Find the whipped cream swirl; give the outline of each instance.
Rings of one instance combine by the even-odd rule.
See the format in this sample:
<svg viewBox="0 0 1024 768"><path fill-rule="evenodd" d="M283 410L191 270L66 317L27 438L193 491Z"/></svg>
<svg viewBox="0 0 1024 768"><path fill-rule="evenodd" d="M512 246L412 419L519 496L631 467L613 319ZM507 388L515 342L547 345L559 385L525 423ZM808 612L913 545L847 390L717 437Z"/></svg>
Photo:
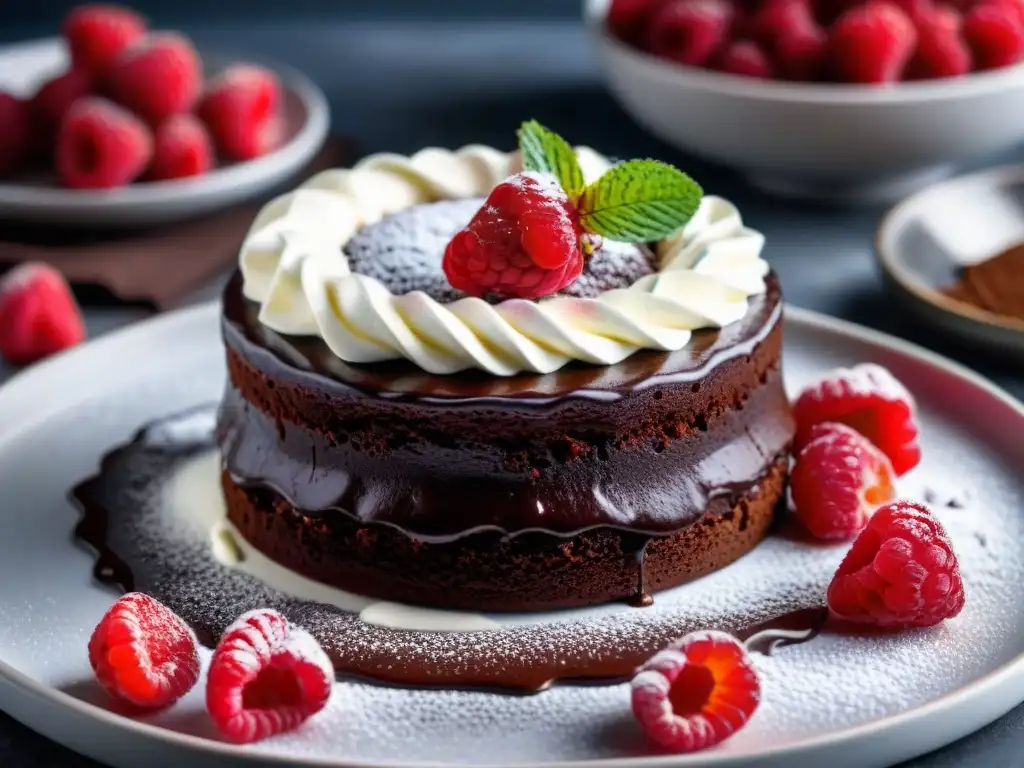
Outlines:
<svg viewBox="0 0 1024 768"><path fill-rule="evenodd" d="M672 351L682 348L696 329L725 326L744 317L750 296L764 292L768 266L761 258L764 236L744 226L737 208L722 198L705 196L696 214L684 229L656 245L661 268L626 288L609 290L594 298L555 296L538 301L511 299L493 305L472 296L443 304L418 291L395 296L379 280L352 272L342 248L360 228L407 207L443 199L486 196L492 188L519 169L518 154L473 144L456 151L427 148L410 157L388 154L371 155L351 169L327 170L266 205L256 218L242 246L240 257L245 297L260 304L259 321L282 334L319 336L342 361L368 363L405 358L431 374L449 374L474 367L502 377L524 372L549 373L574 360L606 365L617 363L640 349ZM590 148L576 150L587 181L598 178L612 163Z"/></svg>

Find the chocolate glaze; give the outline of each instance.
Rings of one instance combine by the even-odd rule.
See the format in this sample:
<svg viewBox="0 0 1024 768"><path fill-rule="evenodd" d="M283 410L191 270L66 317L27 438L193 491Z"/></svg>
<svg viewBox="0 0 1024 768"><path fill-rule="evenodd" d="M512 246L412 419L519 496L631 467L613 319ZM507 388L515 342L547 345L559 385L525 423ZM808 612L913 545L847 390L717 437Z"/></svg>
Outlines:
<svg viewBox="0 0 1024 768"><path fill-rule="evenodd" d="M554 616L551 622L484 632L430 633L387 629L366 624L356 616L326 605L304 601L269 590L252 577L226 568L213 559L207 535L185 536L160 494L167 480L187 463L213 448L212 405L189 413L169 417L144 427L131 442L105 455L99 473L73 488L70 495L83 514L74 534L97 553L94 577L123 590L143 590L165 603L192 625L203 644L212 645L227 625L243 612L260 607L273 607L310 631L326 649L339 675L413 687L484 688L513 692L536 692L556 681L620 682L657 650L685 632L713 628L735 633L754 652L768 652L782 645L810 641L825 625L826 615L817 592L772 601L759 616L722 616L708 626L682 614L670 613L640 624L632 614L569 623ZM802 608L784 608L773 618L771 611L794 603Z"/></svg>
<svg viewBox="0 0 1024 768"><path fill-rule="evenodd" d="M348 515L361 522L389 524L427 542L444 542L488 529L513 534L537 530L567 537L599 525L659 535L681 530L704 515L715 496L734 496L754 483L791 441L793 425L779 367L781 305L777 282L771 277L767 294L753 299L747 317L721 330L698 331L689 346L673 354L641 352L614 366L573 365L546 376L495 377L472 372L453 376L431 376L403 363L359 367L342 363L318 339L283 337L258 323L256 306L242 298L238 277L226 288L223 330L229 358L229 380L220 414L218 436L227 469L239 484L268 485L307 514Z"/></svg>

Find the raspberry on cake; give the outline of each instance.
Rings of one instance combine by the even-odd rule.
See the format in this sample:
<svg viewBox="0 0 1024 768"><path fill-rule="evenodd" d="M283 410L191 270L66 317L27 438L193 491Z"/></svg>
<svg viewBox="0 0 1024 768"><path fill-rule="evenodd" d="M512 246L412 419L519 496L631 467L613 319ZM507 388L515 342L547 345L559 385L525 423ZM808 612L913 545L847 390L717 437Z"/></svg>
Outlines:
<svg viewBox="0 0 1024 768"><path fill-rule="evenodd" d="M613 163L530 122L520 129L520 154L474 145L455 152L428 148L410 158L376 154L349 170L329 171L263 208L242 247L239 272L225 290L223 325L230 374L217 424L229 520L249 543L285 567L334 586L393 601L482 610L532 610L616 600L648 601L651 593L720 568L745 553L764 537L783 492L794 425L781 378L781 299L777 281L760 257L763 237L746 227L730 202L707 196L682 172L652 160ZM549 295L526 297L524 275L536 272ZM567 283L566 264L580 276Z"/></svg>

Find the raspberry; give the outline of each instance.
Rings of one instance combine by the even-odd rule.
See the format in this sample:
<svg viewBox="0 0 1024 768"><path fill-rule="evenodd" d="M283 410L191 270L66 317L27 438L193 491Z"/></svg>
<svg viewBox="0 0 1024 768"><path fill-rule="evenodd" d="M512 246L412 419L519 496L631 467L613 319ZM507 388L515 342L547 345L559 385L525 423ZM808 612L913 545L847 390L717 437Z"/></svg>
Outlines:
<svg viewBox="0 0 1024 768"><path fill-rule="evenodd" d="M963 608L965 597L958 561L944 528L925 506L907 501L897 501L879 509L855 541L833 578L827 594L829 608L837 616L848 621L891 629L931 626L957 615Z"/></svg>
<svg viewBox="0 0 1024 768"><path fill-rule="evenodd" d="M757 44L749 41L739 41L731 44L723 53L719 59L717 68L723 72L751 77L772 79L772 69L768 58Z"/></svg>
<svg viewBox="0 0 1024 768"><path fill-rule="evenodd" d="M155 131L153 157L145 178L152 180L172 179L200 175L206 173L213 166L213 151L210 138L203 124L192 115L176 115L164 123Z"/></svg>
<svg viewBox="0 0 1024 768"><path fill-rule="evenodd" d="M889 2L903 10L912 21L916 23L920 18L929 16L934 13L935 7L932 0L887 0Z"/></svg>
<svg viewBox="0 0 1024 768"><path fill-rule="evenodd" d="M956 11L946 6L938 6L928 13L920 14L914 18L918 39L917 47L905 73L908 79L927 79L959 76L967 73L971 70L972 62L970 50L961 35L962 20Z"/></svg>
<svg viewBox="0 0 1024 768"><path fill-rule="evenodd" d="M898 80L914 51L917 36L913 23L907 14L893 3L880 0L872 0L867 3L847 10L833 25L829 42L835 70L840 80L855 83L884 83Z"/></svg>
<svg viewBox="0 0 1024 768"><path fill-rule="evenodd" d="M332 691L334 676L332 665L316 641L305 631L292 625L276 611L264 609L246 613L225 630L211 660L208 676L206 695L207 707L216 726L225 737L236 743L248 743L294 729L325 706Z"/></svg>
<svg viewBox="0 0 1024 768"><path fill-rule="evenodd" d="M144 18L130 9L114 5L90 4L77 7L66 16L63 25L63 34L68 43L74 68L96 75L103 74L124 50L144 37L147 25Z"/></svg>
<svg viewBox="0 0 1024 768"><path fill-rule="evenodd" d="M670 0L657 11L650 24L648 38L648 49L657 56L691 66L705 66L725 43L734 14L732 5L722 0Z"/></svg>
<svg viewBox="0 0 1024 768"><path fill-rule="evenodd" d="M654 12L662 0L613 0L608 12L606 22L608 29L623 41L636 45L640 45Z"/></svg>
<svg viewBox="0 0 1024 768"><path fill-rule="evenodd" d="M993 2L985 0L966 13L963 23L963 35L973 54L976 69L980 70L1001 68L1015 64L1024 59L1024 27L1015 8L1004 2Z"/></svg>
<svg viewBox="0 0 1024 768"><path fill-rule="evenodd" d="M820 381L806 388L796 399L793 410L797 426L795 446L798 451L811 440L813 425L825 422L840 422L852 427L863 435L888 456L897 474L903 474L916 466L920 459L920 451L917 441L918 432L914 399L901 383L885 368L874 364L862 364L850 369L837 369Z"/></svg>
<svg viewBox="0 0 1024 768"><path fill-rule="evenodd" d="M527 172L514 175L496 187L466 228L456 234L446 248L442 266L451 286L473 296L493 295L507 297L536 298L555 293L575 281L582 272L584 260L576 209L554 177Z"/></svg>
<svg viewBox="0 0 1024 768"><path fill-rule="evenodd" d="M67 113L58 134L56 150L56 166L62 184L74 188L111 188L125 185L137 178L146 167L152 154L152 137L146 126L133 115L102 98L89 97L77 101Z"/></svg>
<svg viewBox="0 0 1024 768"><path fill-rule="evenodd" d="M852 538L864 527L870 516L879 505L895 498L894 473L887 457L856 431L842 424L827 423L814 426L811 440L798 455L791 474L790 485L793 503L797 517L812 535L823 540L842 540Z"/></svg>
<svg viewBox="0 0 1024 768"><path fill-rule="evenodd" d="M61 274L46 264L29 262L13 268L0 279L0 355L10 363L18 365L27 364L80 343L85 337L85 329L81 314L68 285Z"/></svg>
<svg viewBox="0 0 1024 768"><path fill-rule="evenodd" d="M760 700L760 684L752 663L742 645L732 636L717 630L689 634L656 654L641 667L632 681L631 696L633 713L650 738L662 746L676 752L689 752L704 749L722 741L744 726L756 709Z"/></svg>
<svg viewBox="0 0 1024 768"><path fill-rule="evenodd" d="M827 35L813 17L811 7L803 0L769 0L753 19L753 33L769 53L777 73L782 77L792 80L816 80L821 76L827 52Z"/></svg>
<svg viewBox="0 0 1024 768"><path fill-rule="evenodd" d="M1018 20L1023 27L1024 25L1024 0L984 0L984 5L992 4L999 5L1005 8L1013 14Z"/></svg>
<svg viewBox="0 0 1024 768"><path fill-rule="evenodd" d="M28 162L34 146L29 108L26 102L8 93L0 91L0 177L23 168Z"/></svg>
<svg viewBox="0 0 1024 768"><path fill-rule="evenodd" d="M151 34L126 49L112 65L105 80L108 96L155 126L172 115L189 111L194 106L202 85L202 65L198 55L188 40L179 34L166 32Z"/></svg>
<svg viewBox="0 0 1024 768"><path fill-rule="evenodd" d="M237 65L228 68L209 83L198 111L220 151L231 160L247 160L263 155L279 146L283 139L283 124L278 110L282 99L280 82L271 71L252 65Z"/></svg>
<svg viewBox="0 0 1024 768"><path fill-rule="evenodd" d="M89 659L97 679L112 696L141 708L157 709L169 706L187 693L197 682L201 670L196 639L191 629L171 610L146 594L130 593L118 599L99 622L89 641Z"/></svg>
<svg viewBox="0 0 1024 768"><path fill-rule="evenodd" d="M37 90L30 102L30 107L37 125L46 136L47 140L51 140L55 137L63 117L75 102L93 93L93 77L83 70L71 70L47 81Z"/></svg>

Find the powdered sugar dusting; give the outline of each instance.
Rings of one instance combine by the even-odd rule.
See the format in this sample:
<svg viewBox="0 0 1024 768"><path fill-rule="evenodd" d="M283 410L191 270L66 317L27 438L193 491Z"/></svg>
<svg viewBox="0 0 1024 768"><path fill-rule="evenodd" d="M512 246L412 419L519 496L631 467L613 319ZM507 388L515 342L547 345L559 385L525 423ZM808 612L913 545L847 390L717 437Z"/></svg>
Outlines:
<svg viewBox="0 0 1024 768"><path fill-rule="evenodd" d="M851 368L840 368L831 371L807 388L820 390L822 394L833 397L839 397L850 394L864 397L875 395L892 402L903 401L915 407L914 398L904 385L885 368L873 363L864 363Z"/></svg>
<svg viewBox="0 0 1024 768"><path fill-rule="evenodd" d="M614 605L560 613L493 617L504 624L501 630L447 634L400 631L366 625L333 608L296 602L216 563L207 540L159 501L169 473L203 457L206 444L173 452L166 449L139 454L128 467L134 482L119 495L130 515L116 525L116 546L138 556L155 553L153 570L139 587L156 593L187 618L225 627L244 609L271 605L314 634L332 654L378 653L397 665L426 656L456 665L495 664L560 651L568 659L596 660L595 647L625 647L652 638L663 644L688 631L746 626L796 608L819 604L829 580L848 545L817 545L783 531L731 566L694 583L655 596L654 606L640 609ZM936 508L960 558L968 600L962 615L935 628L892 635L842 636L826 632L811 642L779 649L772 657L753 655L762 684L762 704L748 725L715 751L742 755L899 713L945 694L1006 662L1024 627L1024 605L1018 590L1024 579L1024 497L1003 457L978 443L966 452L963 428L926 410L923 419L924 464L902 479L901 494L914 499L951 476L961 478L969 508ZM429 760L455 762L506 762L510 753L520 761L626 756L650 750L629 712L629 686L557 686L534 696L502 696L477 691L411 690L342 681L325 710L299 730L248 748L267 755L373 761ZM179 714L156 721L177 729L186 718Z"/></svg>

